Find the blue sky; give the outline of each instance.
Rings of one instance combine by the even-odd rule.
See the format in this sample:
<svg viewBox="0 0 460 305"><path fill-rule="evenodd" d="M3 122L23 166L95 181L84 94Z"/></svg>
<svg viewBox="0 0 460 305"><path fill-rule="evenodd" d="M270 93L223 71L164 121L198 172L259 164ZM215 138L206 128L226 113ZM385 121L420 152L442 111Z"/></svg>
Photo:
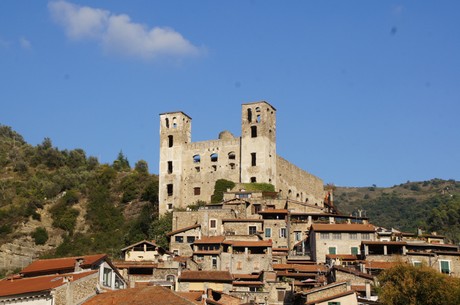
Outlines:
<svg viewBox="0 0 460 305"><path fill-rule="evenodd" d="M240 136L241 103L265 100L277 108L277 153L327 182L343 186L389 186L408 181L419 181L437 178L460 180L460 1L131 1L47 1L3 0L0 5L0 124L9 125L35 146L48 136L59 149L81 148L104 162L112 162L121 149L132 165L141 158L148 162L151 172L158 173L159 113L180 110L192 116L192 141L216 139L220 131L227 130Z"/></svg>

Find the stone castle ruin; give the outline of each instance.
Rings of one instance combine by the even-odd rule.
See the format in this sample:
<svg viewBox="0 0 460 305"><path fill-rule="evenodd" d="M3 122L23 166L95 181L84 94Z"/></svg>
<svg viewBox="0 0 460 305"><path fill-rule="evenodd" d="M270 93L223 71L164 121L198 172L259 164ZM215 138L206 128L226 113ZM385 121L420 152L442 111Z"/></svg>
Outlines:
<svg viewBox="0 0 460 305"><path fill-rule="evenodd" d="M299 168L276 154L276 108L264 101L242 104L241 123L241 137L236 137L227 131L220 132L219 139L199 142L191 142L191 117L181 111L164 113L160 114L160 154L159 177L159 210L161 215L176 208L184 208L199 201L209 202L214 191L215 182L219 179L224 179L232 181L237 184L246 183L268 183L273 185L279 197L301 202L323 206L324 195L323 181L317 177Z"/></svg>

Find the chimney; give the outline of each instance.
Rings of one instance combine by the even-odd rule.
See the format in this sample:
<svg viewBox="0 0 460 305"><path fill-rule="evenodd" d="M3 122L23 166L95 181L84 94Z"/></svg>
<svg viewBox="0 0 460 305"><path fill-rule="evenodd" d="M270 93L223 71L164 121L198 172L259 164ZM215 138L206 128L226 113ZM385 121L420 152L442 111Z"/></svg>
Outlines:
<svg viewBox="0 0 460 305"><path fill-rule="evenodd" d="M83 263L84 259L82 258L77 258L75 262L74 272L77 272L82 271L81 264Z"/></svg>
<svg viewBox="0 0 460 305"><path fill-rule="evenodd" d="M371 298L371 286L369 281L366 281L365 284L365 288L366 298L369 299Z"/></svg>

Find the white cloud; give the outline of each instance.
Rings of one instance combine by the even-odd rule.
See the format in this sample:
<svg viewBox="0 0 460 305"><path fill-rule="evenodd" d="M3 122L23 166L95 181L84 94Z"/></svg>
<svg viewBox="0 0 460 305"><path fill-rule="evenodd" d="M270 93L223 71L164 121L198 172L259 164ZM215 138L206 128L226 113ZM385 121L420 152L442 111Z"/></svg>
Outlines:
<svg viewBox="0 0 460 305"><path fill-rule="evenodd" d="M19 42L22 48L26 49L30 49L32 45L31 46L31 42L27 39L23 37L22 36L19 40Z"/></svg>
<svg viewBox="0 0 460 305"><path fill-rule="evenodd" d="M129 56L147 58L147 59L154 58L160 55L187 56L200 54L200 50L183 37L181 34L169 28L163 27L154 27L150 29L142 24L132 22L129 16L124 14L116 15L106 10L98 9L85 6L79 6L62 0L60 1L50 2L48 5L50 12L57 23L64 27L67 36L72 39L94 39L100 42L106 52L116 53Z"/></svg>

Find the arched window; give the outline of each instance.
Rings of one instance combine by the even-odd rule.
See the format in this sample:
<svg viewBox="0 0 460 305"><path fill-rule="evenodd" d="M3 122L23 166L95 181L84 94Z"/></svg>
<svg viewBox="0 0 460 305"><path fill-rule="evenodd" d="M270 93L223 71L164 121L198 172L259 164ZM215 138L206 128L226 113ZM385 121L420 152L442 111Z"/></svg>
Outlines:
<svg viewBox="0 0 460 305"><path fill-rule="evenodd" d="M231 160L235 160L236 158L235 152L231 151L233 152L229 152L228 155L228 159Z"/></svg>
<svg viewBox="0 0 460 305"><path fill-rule="evenodd" d="M167 275L166 277L166 281L173 282L175 282L175 276L173 275Z"/></svg>
<svg viewBox="0 0 460 305"><path fill-rule="evenodd" d="M166 118L165 121L166 128L169 128L169 118Z"/></svg>
<svg viewBox="0 0 460 305"><path fill-rule="evenodd" d="M247 110L247 118L248 122L250 122L251 124L252 120L252 111L249 107Z"/></svg>
<svg viewBox="0 0 460 305"><path fill-rule="evenodd" d="M173 129L174 128L178 127L177 126L177 121L176 117L173 117L172 122Z"/></svg>
<svg viewBox="0 0 460 305"><path fill-rule="evenodd" d="M211 162L217 162L218 160L218 154L216 153L214 153L210 155Z"/></svg>
<svg viewBox="0 0 460 305"><path fill-rule="evenodd" d="M200 155L198 154L196 155L194 155L193 158L193 162L196 163L200 163L201 159Z"/></svg>
<svg viewBox="0 0 460 305"><path fill-rule="evenodd" d="M257 123L260 123L261 121L261 116L262 115L258 114L256 120Z"/></svg>
<svg viewBox="0 0 460 305"><path fill-rule="evenodd" d="M260 107L256 107L255 110L256 112L260 112Z"/></svg>

